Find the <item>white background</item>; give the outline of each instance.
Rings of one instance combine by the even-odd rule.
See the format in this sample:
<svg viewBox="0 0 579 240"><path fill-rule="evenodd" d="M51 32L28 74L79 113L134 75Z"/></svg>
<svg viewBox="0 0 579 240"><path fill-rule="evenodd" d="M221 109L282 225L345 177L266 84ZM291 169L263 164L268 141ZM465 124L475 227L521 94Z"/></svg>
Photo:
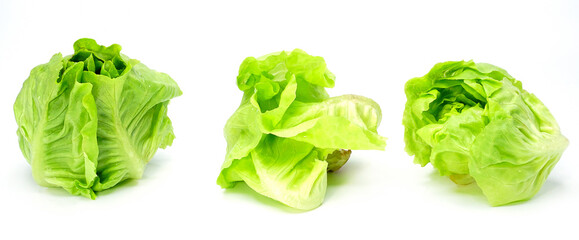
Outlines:
<svg viewBox="0 0 579 240"><path fill-rule="evenodd" d="M571 1L399 1L390 2L240 1L203 3L162 1L10 1L0 0L0 239L155 239L361 239L454 238L487 239L524 238L578 239L579 209L578 113L579 106L579 3ZM104 45L122 44L124 54L140 60L151 68L170 74L182 88L184 95L171 101L169 112L177 137L172 147L159 151L149 164L143 178L102 193L95 201L70 195L63 190L39 187L32 178L30 169L18 147L12 104L32 67L47 62L54 53L72 54L74 40L87 36ZM215 182L224 158L226 145L222 132L225 122L237 107L242 95L235 84L238 68L244 57L300 48L311 54L324 57L330 70L337 76L335 88L328 91L333 96L350 93L371 97L382 106L383 118L379 133L388 138L386 151L355 151L343 169L329 176L327 196L323 205L309 212L296 211L255 193L243 184L224 192ZM405 100L402 87L409 78L425 75L436 62L465 59L491 63L506 69L510 74L523 82L525 89L537 95L553 113L570 145L539 193L530 201L510 206L490 207L481 192L474 186L460 187L435 172L430 165L421 169L404 151L402 117Z"/></svg>

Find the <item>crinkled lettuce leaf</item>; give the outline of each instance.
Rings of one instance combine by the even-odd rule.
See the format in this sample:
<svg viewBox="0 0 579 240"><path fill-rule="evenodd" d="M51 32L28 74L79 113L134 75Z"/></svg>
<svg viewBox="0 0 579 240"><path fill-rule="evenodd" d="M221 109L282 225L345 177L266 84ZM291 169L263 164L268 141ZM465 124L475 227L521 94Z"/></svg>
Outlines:
<svg viewBox="0 0 579 240"><path fill-rule="evenodd" d="M61 187L73 194L92 198L96 196L92 189L97 177L96 170L98 162L97 126L97 109L92 92L92 85L77 80L82 75L83 63L73 64L69 68L63 69L63 58L61 54L55 54L48 63L37 66L31 72L30 76L24 83L14 105L14 110L18 127L19 144L23 154L32 168L33 176L37 183L43 186L56 186Z"/></svg>
<svg viewBox="0 0 579 240"><path fill-rule="evenodd" d="M559 126L549 111L538 98L523 89L521 82L512 77L503 69L489 64L460 61L439 63L425 76L409 80L405 86L407 100L403 117L405 132L406 151L413 156L415 162L424 166L429 163L443 175L448 176L458 184L468 184L474 182L481 188L491 205L496 206L529 199L537 193L568 144L567 139L560 133Z"/></svg>
<svg viewBox="0 0 579 240"><path fill-rule="evenodd" d="M139 62L120 53L121 47L116 44L107 47L98 45L93 39L81 39L74 43L75 54L65 57L57 53L49 62L32 69L30 76L24 83L14 105L14 110L17 123L20 147L25 157L31 166L34 178L42 186L61 187L73 194L95 199L95 193L112 187L125 180L141 178L146 165L159 147L164 148L172 143L174 136L171 122L167 115L167 107L170 99L182 94L178 86L168 75L151 70Z"/></svg>
<svg viewBox="0 0 579 240"><path fill-rule="evenodd" d="M244 92L240 106L227 122L224 131L227 144L227 152L217 183L226 189L232 187L238 182L244 182L257 192L294 208L307 210L315 208L321 204L325 196L327 171L337 171L349 158L351 150L359 150L368 149L383 150L385 146L385 139L376 133L381 119L380 106L370 99L354 95L347 95L330 98L325 89L334 86L335 76L327 69L325 61L320 57L311 56L297 49L289 53L283 52L267 55L258 59L251 57L245 59L241 65L237 81L238 88Z"/></svg>

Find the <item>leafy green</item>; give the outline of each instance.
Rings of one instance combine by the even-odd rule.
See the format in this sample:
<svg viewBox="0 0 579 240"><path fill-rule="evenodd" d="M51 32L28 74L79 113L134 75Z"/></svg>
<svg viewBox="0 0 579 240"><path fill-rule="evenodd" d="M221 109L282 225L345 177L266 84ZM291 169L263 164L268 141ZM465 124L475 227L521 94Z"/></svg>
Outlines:
<svg viewBox="0 0 579 240"><path fill-rule="evenodd" d="M227 153L217 183L224 188L231 188L238 182L242 181L259 193L295 208L307 210L315 208L321 204L325 196L327 171L337 171L346 162L350 155L350 149L367 149L384 150L386 139L376 134L381 118L380 106L370 99L354 95L347 95L330 98L325 88L333 87L335 77L327 68L323 58L311 56L297 49L289 53L284 52L267 55L258 59L251 57L246 58L241 65L237 79L238 88L244 92L243 98L239 107L227 122L224 131L227 144Z"/></svg>
<svg viewBox="0 0 579 240"><path fill-rule="evenodd" d="M159 147L164 148L172 143L174 137L171 122L167 115L169 100L182 94L176 83L166 74L154 71L139 62L120 53L121 47L115 44L108 47L101 46L91 39L80 39L74 43L74 54L63 58L61 54L55 54L48 63L37 66L31 72L30 76L24 83L14 105L14 112L18 127L17 133L21 150L31 167L34 178L41 186L60 187L75 195L80 195L94 199L95 193L112 187L125 180L141 178L145 167Z"/></svg>
<svg viewBox="0 0 579 240"><path fill-rule="evenodd" d="M448 176L458 184L468 184L474 182L481 188L491 205L496 206L529 199L537 193L567 146L569 141L560 133L558 125L549 111L537 97L523 90L521 83L508 74L505 70L489 64L458 61L436 64L430 72L423 77L413 78L406 83L405 90L407 99L403 119L405 134L406 151L414 157L415 162L424 166L429 163L443 175Z"/></svg>

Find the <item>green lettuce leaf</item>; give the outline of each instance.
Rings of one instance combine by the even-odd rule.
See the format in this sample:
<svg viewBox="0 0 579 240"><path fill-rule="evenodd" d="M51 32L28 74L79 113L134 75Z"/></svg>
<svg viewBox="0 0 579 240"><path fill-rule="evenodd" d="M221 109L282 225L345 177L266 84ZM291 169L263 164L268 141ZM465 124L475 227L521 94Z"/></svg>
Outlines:
<svg viewBox="0 0 579 240"><path fill-rule="evenodd" d="M168 75L151 70L137 60L131 59L120 53L121 47L115 44L108 47L101 46L91 39L81 39L74 43L75 54L65 57L58 53L47 63L33 69L29 78L25 81L14 105L15 118L19 127L17 132L21 150L32 167L33 176L40 185L52 187L61 187L73 194L95 199L95 192L110 188L127 179L140 179L146 165L159 147L164 148L172 143L174 136L172 126L167 114L167 107L170 99L182 94L178 86Z"/></svg>
<svg viewBox="0 0 579 240"><path fill-rule="evenodd" d="M539 99L524 90L521 83L508 74L505 70L489 64L459 61L436 64L426 76L409 80L406 84L405 89L407 100L403 117L405 132L406 151L414 157L415 162L424 166L429 163L443 175L448 176L458 184L468 184L474 182L481 188L491 205L496 206L529 199L535 195L540 189L551 170L558 161L568 144L567 139L561 134L555 119Z"/></svg>
<svg viewBox="0 0 579 240"><path fill-rule="evenodd" d="M56 54L51 59L49 63L37 66L32 70L29 78L24 82L22 90L18 96L14 105L14 110L18 128L17 133L21 150L31 167L34 179L42 186L61 187L73 194L91 198L95 197L92 187L97 177L96 172L98 155L97 132L97 109L92 92L92 85L78 81L84 68L82 63L73 64L65 70L62 65L63 59L62 55Z"/></svg>
<svg viewBox="0 0 579 240"><path fill-rule="evenodd" d="M335 77L327 68L323 58L311 56L297 49L289 53L283 52L267 55L258 59L251 57L245 59L240 68L237 80L238 88L245 93L240 106L227 122L224 131L227 144L227 153L217 183L225 188L231 188L238 182L244 182L257 192L294 208L308 210L319 206L325 197L327 172L337 170L346 162L350 155L350 149L359 150L368 149L383 150L385 146L385 139L376 133L381 119L380 106L370 99L354 95L347 95L330 98L324 88L334 86Z"/></svg>

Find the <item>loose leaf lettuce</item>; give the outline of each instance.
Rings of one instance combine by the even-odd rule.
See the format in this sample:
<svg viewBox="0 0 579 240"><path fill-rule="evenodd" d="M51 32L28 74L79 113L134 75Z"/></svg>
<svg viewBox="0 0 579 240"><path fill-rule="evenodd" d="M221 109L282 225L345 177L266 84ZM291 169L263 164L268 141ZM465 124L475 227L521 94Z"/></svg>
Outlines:
<svg viewBox="0 0 579 240"><path fill-rule="evenodd" d="M159 147L164 148L170 145L174 138L172 126L167 114L167 106L170 99L183 94L178 86L168 75L151 70L139 62L120 53L121 47L115 44L108 47L101 46L91 39L81 39L74 43L75 54L65 57L60 54L54 55L48 63L37 66L31 72L30 76L24 83L14 105L14 110L18 128L17 134L22 152L32 168L34 179L41 185L51 187L62 187L72 194L85 196L94 199L96 192L110 188L127 179L140 179L146 165Z"/></svg>
<svg viewBox="0 0 579 240"><path fill-rule="evenodd" d="M491 205L496 206L529 199L536 194L568 145L568 141L560 132L559 127L552 115L539 99L522 88L522 84L502 69L489 64L459 61L436 64L430 72L424 76L409 80L405 86L407 100L403 117L405 132L406 151L414 157L415 162L424 166L429 163L443 175L448 177L458 184L468 184L474 182L481 188Z"/></svg>
<svg viewBox="0 0 579 240"><path fill-rule="evenodd" d="M380 106L370 99L354 95L347 95L330 98L325 88L333 87L335 77L327 68L323 58L311 56L297 49L289 53L284 52L267 55L258 59L251 57L245 59L241 65L237 79L238 88L244 92L240 106L227 122L224 131L227 144L227 153L217 183L224 188L231 188L238 182L242 181L259 193L295 208L307 210L315 208L321 204L325 196L327 171L337 171L350 157L350 149L358 150L367 149L384 150L386 139L376 134L381 118Z"/></svg>

